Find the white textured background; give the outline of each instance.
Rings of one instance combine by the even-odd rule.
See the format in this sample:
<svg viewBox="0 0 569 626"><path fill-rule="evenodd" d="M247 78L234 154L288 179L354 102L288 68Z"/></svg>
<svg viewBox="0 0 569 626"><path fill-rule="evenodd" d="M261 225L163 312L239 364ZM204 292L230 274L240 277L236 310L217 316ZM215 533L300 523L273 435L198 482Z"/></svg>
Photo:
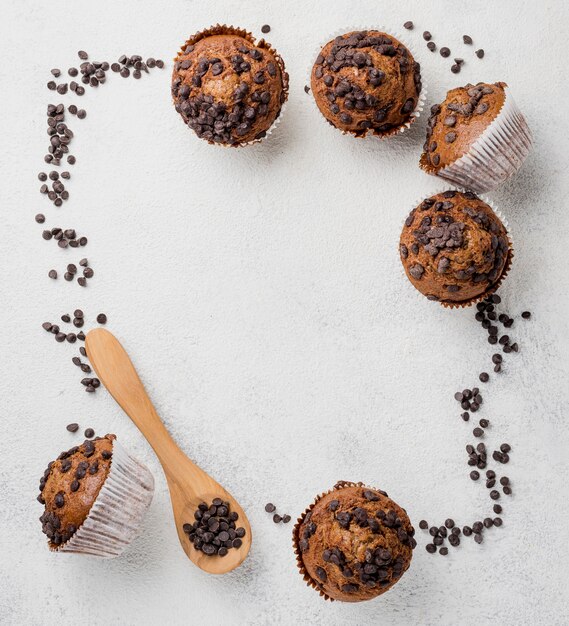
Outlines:
<svg viewBox="0 0 569 626"><path fill-rule="evenodd" d="M0 20L2 134L0 202L1 360L0 623L20 625L69 624L567 624L568 498L567 478L568 227L566 42L568 13L565 1L437 2L238 2L101 0L97 1L2 2ZM507 80L535 135L535 149L519 175L490 196L507 216L515 242L515 267L501 292L510 314L532 309L533 321L513 327L522 351L506 361L504 374L486 386L483 415L493 422L487 438L490 447L508 440L514 449L508 470L516 497L504 499L504 527L488 531L482 547L467 539L446 558L426 554L422 531L411 569L394 589L376 601L358 605L324 603L297 575L290 545L291 526L275 526L262 508L269 499L294 516L338 479L361 480L383 488L406 508L415 524L423 517L439 524L450 514L462 525L488 514L491 504L484 487L468 480L464 445L473 439L459 417L453 391L474 384L493 352L469 311L451 312L417 297L401 276L397 248L401 221L414 202L440 185L417 168L426 117L405 136L383 143L345 138L322 122L302 88L315 46L338 28L375 23L396 31L409 18L417 25L407 38L417 50L432 104L449 88L469 82ZM56 210L38 193L37 173L44 169L46 103L80 99L46 91L50 68L77 65L76 50L85 49L95 58L114 60L122 53L171 58L187 35L218 20L250 28L259 36L262 23L273 26L269 39L283 55L291 76L290 101L281 125L266 143L241 151L208 147L182 125L169 100L169 69L127 82L111 73L107 84L83 97L88 119L69 122L75 133L70 202ZM256 540L246 565L224 578L211 578L194 568L177 545L164 478L149 447L103 389L93 397L82 392L79 373L70 362L74 347L55 343L40 324L81 306L90 320L102 310L133 357L164 420L185 451L240 498L251 519ZM40 530L37 482L48 460L80 439L64 431L69 421L115 434L155 472L158 488L142 535L119 560L104 562L49 554ZM32 217L40 210L48 216L47 226L73 227L91 239L85 251L97 273L87 289L47 278L46 272L83 256L44 241ZM449 73L450 61L428 52L420 35L424 29L467 61L459 78ZM462 46L461 34L472 34L476 47ZM472 56L479 45L488 52L482 62Z"/></svg>

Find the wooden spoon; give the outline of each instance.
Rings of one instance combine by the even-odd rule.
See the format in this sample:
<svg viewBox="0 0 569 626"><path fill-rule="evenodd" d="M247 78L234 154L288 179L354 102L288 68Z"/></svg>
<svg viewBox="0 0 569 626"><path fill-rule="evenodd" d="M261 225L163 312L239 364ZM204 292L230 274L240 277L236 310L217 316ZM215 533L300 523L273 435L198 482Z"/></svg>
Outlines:
<svg viewBox="0 0 569 626"><path fill-rule="evenodd" d="M179 448L173 440L160 419L128 355L118 340L107 330L98 327L87 334L85 345L89 359L102 383L143 434L154 450L163 468L169 488L177 533L182 547L193 563L206 572L213 574L223 574L235 569L246 559L251 546L252 536L249 522L243 510L233 496L188 458ZM183 530L183 524L194 522L194 513L201 502L211 503L214 498L220 498L230 503L230 510L238 513L237 526L245 527L246 533L239 548L231 548L226 556L208 556L195 548Z"/></svg>

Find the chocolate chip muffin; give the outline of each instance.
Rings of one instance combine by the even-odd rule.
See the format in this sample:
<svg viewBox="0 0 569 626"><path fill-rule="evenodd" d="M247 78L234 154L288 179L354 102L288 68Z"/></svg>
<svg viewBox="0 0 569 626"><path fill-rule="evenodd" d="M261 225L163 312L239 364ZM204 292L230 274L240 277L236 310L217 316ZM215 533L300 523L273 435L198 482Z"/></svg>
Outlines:
<svg viewBox="0 0 569 626"><path fill-rule="evenodd" d="M37 501L45 505L45 513L41 516L42 530L47 536L50 548L56 548L69 540L83 523L90 511L109 472L112 456L112 443L115 438L113 434L87 441L60 454L55 461L49 463L40 481L40 494Z"/></svg>
<svg viewBox="0 0 569 626"><path fill-rule="evenodd" d="M194 35L184 45L176 57L173 71L171 90L175 107L184 121L198 136L213 144L240 146L263 138L280 114L288 92L288 77L281 57L263 39L257 43L248 31L222 26L217 26Z"/></svg>
<svg viewBox="0 0 569 626"><path fill-rule="evenodd" d="M465 306L491 294L496 290L509 270L513 254L507 232L503 224L492 208L472 192L446 191L426 199L410 213L405 222L400 239L400 257L409 280L425 296L449 306Z"/></svg>
<svg viewBox="0 0 569 626"><path fill-rule="evenodd" d="M65 552L82 553L106 558L118 556L140 532L142 520L153 496L154 482L152 475L147 468L131 456L117 443L115 435L109 434L104 437L86 441L82 444L60 454L57 459L49 464L40 480L38 501L46 507L40 519L43 531L47 536L50 549Z"/></svg>
<svg viewBox="0 0 569 626"><path fill-rule="evenodd" d="M346 33L327 43L319 53L311 72L311 88L318 108L330 124L343 131L360 137L370 133L381 136L392 134L413 120L412 114L417 105L422 87L420 67L406 47L395 38L383 32L371 30Z"/></svg>
<svg viewBox="0 0 569 626"><path fill-rule="evenodd" d="M390 499L385 492L367 487L360 483L350 483L342 481L336 484L333 490L316 499L315 503L299 518L293 533L293 540L299 568L308 585L318 590L326 599L354 602L372 599L390 589L409 567L416 544L413 527L404 509Z"/></svg>
<svg viewBox="0 0 569 626"><path fill-rule="evenodd" d="M443 168L453 163L465 154L496 117L504 105L506 84L502 82L493 84L479 83L475 86L470 84L449 91L443 103L433 105L427 127L427 136L420 162L421 167L432 173L436 173Z"/></svg>

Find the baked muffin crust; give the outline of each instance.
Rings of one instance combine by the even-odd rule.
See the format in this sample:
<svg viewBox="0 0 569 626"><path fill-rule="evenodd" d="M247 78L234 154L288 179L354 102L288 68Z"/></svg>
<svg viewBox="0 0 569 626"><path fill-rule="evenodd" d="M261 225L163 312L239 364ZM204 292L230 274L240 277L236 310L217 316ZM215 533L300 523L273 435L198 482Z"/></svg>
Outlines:
<svg viewBox="0 0 569 626"><path fill-rule="evenodd" d="M60 454L57 459L49 464L40 481L40 494L37 501L45 505L45 511L41 517L42 531L47 535L50 548L56 548L69 540L84 522L88 515L110 470L114 435L109 434L104 437L86 441L82 444Z"/></svg>
<svg viewBox="0 0 569 626"><path fill-rule="evenodd" d="M341 130L361 137L369 132L378 135L388 134L408 122L416 106L421 89L420 67L406 47L395 38L378 30L350 32L335 38L323 47L314 64L311 74L311 87L317 106L329 123Z"/></svg>
<svg viewBox="0 0 569 626"><path fill-rule="evenodd" d="M414 286L429 299L452 303L465 303L489 294L497 288L509 266L511 251L506 229L492 208L471 192L447 191L426 199L410 213L404 224L400 240L400 255L406 274Z"/></svg>
<svg viewBox="0 0 569 626"><path fill-rule="evenodd" d="M294 531L299 566L307 581L329 599L351 602L369 600L383 593L393 586L408 568L416 542L414 538L414 530L405 511L382 491L351 483L339 483L336 488L316 501L312 508L303 515Z"/></svg>
<svg viewBox="0 0 569 626"><path fill-rule="evenodd" d="M504 103L506 83L501 82L493 84L483 83L456 88L449 91L443 103L431 106L431 114L427 126L427 136L420 162L422 167L435 173L439 170L453 163L465 154L500 112Z"/></svg>
<svg viewBox="0 0 569 626"><path fill-rule="evenodd" d="M218 27L198 34L188 40L176 57L173 72L171 89L175 107L186 124L200 137L211 143L231 145L240 145L263 137L279 115L283 104L287 99L288 79L282 59L262 40L256 44L250 34L241 30Z"/></svg>

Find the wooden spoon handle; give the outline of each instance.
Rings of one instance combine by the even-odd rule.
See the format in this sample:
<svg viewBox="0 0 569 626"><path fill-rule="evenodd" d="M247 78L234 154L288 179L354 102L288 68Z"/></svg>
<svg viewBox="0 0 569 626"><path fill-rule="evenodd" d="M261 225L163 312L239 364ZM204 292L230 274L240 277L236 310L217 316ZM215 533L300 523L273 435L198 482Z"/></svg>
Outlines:
<svg viewBox="0 0 569 626"><path fill-rule="evenodd" d="M97 328L87 334L85 345L89 359L101 381L117 402L139 429L153 448L162 464L165 468L175 461L175 457L182 455L187 463L187 458L179 449L167 431L156 411L127 353L114 335L105 329Z"/></svg>

